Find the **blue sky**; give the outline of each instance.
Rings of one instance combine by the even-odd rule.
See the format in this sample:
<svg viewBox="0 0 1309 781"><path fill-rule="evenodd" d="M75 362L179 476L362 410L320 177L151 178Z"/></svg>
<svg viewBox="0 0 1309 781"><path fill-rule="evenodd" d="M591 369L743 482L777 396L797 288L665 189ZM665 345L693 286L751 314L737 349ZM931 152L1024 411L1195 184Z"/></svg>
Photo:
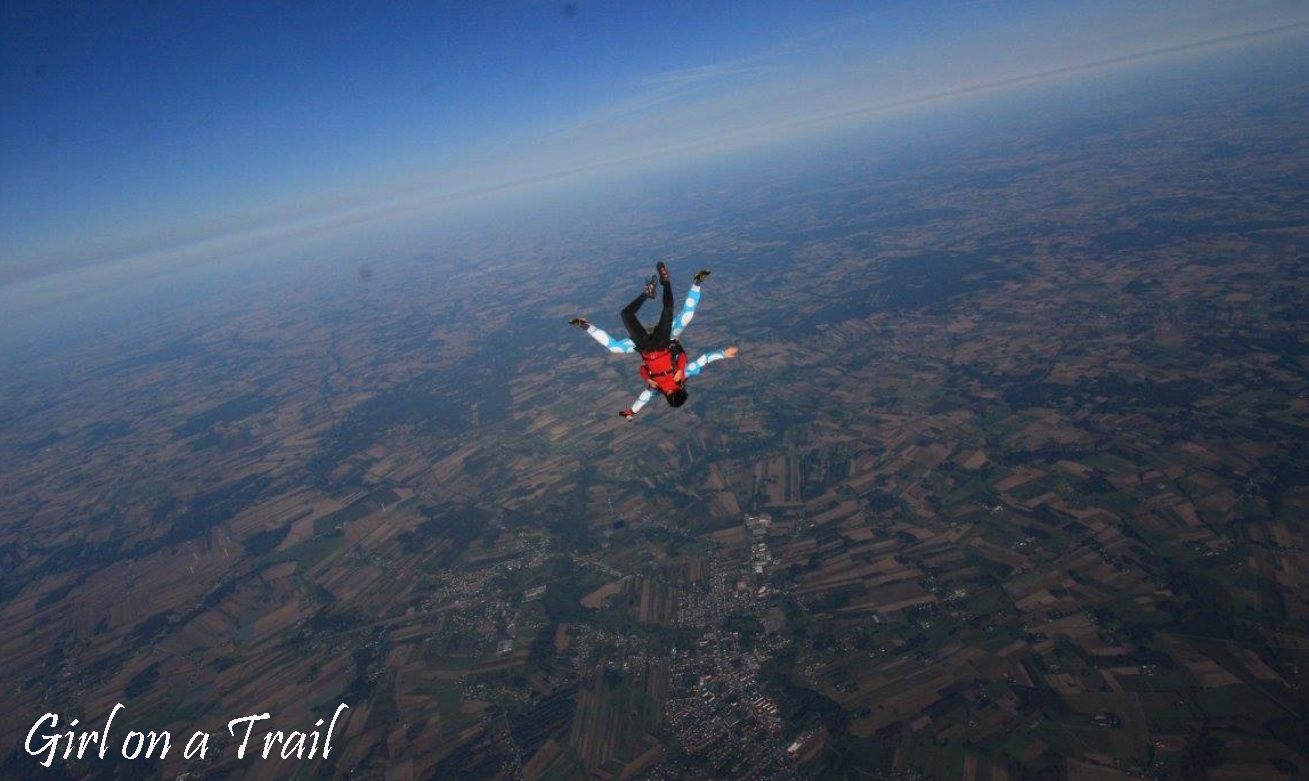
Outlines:
<svg viewBox="0 0 1309 781"><path fill-rule="evenodd" d="M148 257L165 264L222 255L233 243L294 242L298 236L437 210L451 199L530 181L573 179L747 148L909 111L917 104L971 95L1106 63L1122 68L1176 47L1239 45L1271 29L1309 25L1309 4L1279 0L1156 2L789 2L359 3L67 3L18 0L0 11L0 284L89 263Z"/></svg>

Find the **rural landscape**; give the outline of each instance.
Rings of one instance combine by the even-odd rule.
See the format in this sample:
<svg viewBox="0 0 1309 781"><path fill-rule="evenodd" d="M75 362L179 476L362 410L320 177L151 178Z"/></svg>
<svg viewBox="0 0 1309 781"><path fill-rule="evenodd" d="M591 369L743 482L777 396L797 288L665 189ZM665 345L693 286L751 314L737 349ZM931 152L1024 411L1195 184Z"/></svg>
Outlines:
<svg viewBox="0 0 1309 781"><path fill-rule="evenodd" d="M1178 77L1173 102L1149 107L1136 93L1097 95L1133 120L1099 121L1077 112L913 148L898 161L849 139L836 151L661 195L659 208L617 210L602 221L541 221L519 242L452 241L420 251L325 264L303 285L286 269L163 318L51 349L0 381L0 777L23 778L680 780L685 779L1287 779L1309 772L1309 237L1309 97L1253 75L1268 92L1210 94ZM611 330L657 259L669 263L679 297L696 269L711 268L700 311L684 338L690 355L738 344L741 357L705 368L679 411L656 400L629 423L618 415L641 388L633 356L611 356L566 323L580 314ZM174 745L165 759L58 755L48 768L23 745L43 713L98 728L121 702L114 730L169 730ZM239 756L229 719L271 713L253 732L307 730L343 705L327 757ZM182 744L197 729L214 735L205 759L183 759Z"/></svg>

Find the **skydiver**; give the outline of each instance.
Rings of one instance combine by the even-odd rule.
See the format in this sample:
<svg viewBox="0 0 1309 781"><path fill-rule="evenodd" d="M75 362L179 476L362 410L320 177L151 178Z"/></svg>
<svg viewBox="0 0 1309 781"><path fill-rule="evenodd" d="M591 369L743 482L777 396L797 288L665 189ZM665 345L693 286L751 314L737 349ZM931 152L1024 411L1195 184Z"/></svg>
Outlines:
<svg viewBox="0 0 1309 781"><path fill-rule="evenodd" d="M709 363L726 358L735 358L739 351L735 346L709 352L689 363L678 338L694 316L701 294L701 283L711 272L707 269L697 272L681 312L673 318L674 299L669 272L662 261L657 264L658 274L647 281L642 292L621 311L621 318L630 335L629 339L617 340L582 317L573 318L569 323L585 330L600 344L612 353L619 354L638 352L643 361L640 373L647 386L630 408L618 413L630 422L656 391L662 393L670 406L681 407L689 396L684 386L686 379L698 375ZM657 280L663 286L662 314L654 329L646 329L637 318L637 312L646 300L655 298Z"/></svg>

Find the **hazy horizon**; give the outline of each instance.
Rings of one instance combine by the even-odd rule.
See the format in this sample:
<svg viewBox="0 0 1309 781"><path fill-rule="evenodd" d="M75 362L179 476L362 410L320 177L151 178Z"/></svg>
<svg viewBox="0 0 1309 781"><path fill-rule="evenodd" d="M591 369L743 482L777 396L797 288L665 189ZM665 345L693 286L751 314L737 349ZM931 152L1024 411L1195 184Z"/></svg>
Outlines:
<svg viewBox="0 0 1309 781"><path fill-rule="evenodd" d="M848 153L873 170L910 166L913 160L936 161L949 145L964 140L979 142L1046 123L1075 122L1082 116L1106 116L1147 99L1172 79L1199 91L1216 84L1238 85L1256 65L1266 69L1301 50L1276 36L1220 52L1204 49L1137 63L1122 71L1106 68L1084 69L1053 80L1035 80L948 100L926 100L870 122L855 123L769 143L708 152L697 158L607 168L571 179L560 177L500 189L474 198L434 201L421 194L229 234L215 235L114 260L60 268L0 285L0 309L10 321L0 350L10 361L20 355L40 355L43 344L75 338L82 329L94 334L123 313L134 318L155 308L162 317L243 277L252 281L280 271L285 279L308 280L346 274L366 261L374 265L420 257L439 259L458 252L459 241L478 247L526 241L545 224L556 232L605 231L608 216L669 201L675 193L698 198L706 188L743 188L770 165L805 166L814 155L833 161ZM1280 86L1258 78L1259 89L1277 90ZM1151 104L1161 110L1177 96Z"/></svg>
<svg viewBox="0 0 1309 781"><path fill-rule="evenodd" d="M761 8L743 23L703 10L694 36L676 14L590 5L533 7L517 29L508 13L440 11L418 20L383 14L356 20L362 32L347 46L340 39L341 12L280 16L271 31L263 15L201 11L96 20L63 18L58 11L32 11L3 71L11 110L0 143L0 160L9 172L0 214L8 235L0 262L0 290L21 298L13 283L42 277L74 284L77 269L118 264L89 274L112 277L261 254L270 258L306 252L329 236L352 239L394 224L441 220L449 205L580 189L637 173L710 161L851 128L893 124L926 109L991 102L1017 89L1104 72L1124 73L1212 50L1251 47L1309 30L1309 9L1272 1L1234 10L1221 3L1162 4L1141 11L1123 3L1044 10L1025 3L967 3L928 9L890 3L872 9L836 4L816 10ZM236 53L212 51L210 61L178 46L201 22L256 36L263 48L236 64ZM217 79L225 68L232 84L206 97L186 90ZM425 114L432 89L443 96L438 114ZM391 85L387 94L362 95L363 85ZM275 45L292 43L304 51L272 55ZM598 62L569 60L584 50ZM117 96L90 93L100 87L116 89Z"/></svg>

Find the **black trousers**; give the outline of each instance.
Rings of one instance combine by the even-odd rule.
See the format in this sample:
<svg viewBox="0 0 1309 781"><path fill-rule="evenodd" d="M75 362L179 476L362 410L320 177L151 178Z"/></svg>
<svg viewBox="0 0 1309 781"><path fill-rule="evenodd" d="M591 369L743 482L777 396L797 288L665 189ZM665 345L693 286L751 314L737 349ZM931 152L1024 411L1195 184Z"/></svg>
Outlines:
<svg viewBox="0 0 1309 781"><path fill-rule="evenodd" d="M638 352L644 353L669 348L673 319L674 297L671 284L663 284L662 309L659 321L653 330L646 330L637 317L637 313L647 298L643 292L639 295L621 311L621 318Z"/></svg>

